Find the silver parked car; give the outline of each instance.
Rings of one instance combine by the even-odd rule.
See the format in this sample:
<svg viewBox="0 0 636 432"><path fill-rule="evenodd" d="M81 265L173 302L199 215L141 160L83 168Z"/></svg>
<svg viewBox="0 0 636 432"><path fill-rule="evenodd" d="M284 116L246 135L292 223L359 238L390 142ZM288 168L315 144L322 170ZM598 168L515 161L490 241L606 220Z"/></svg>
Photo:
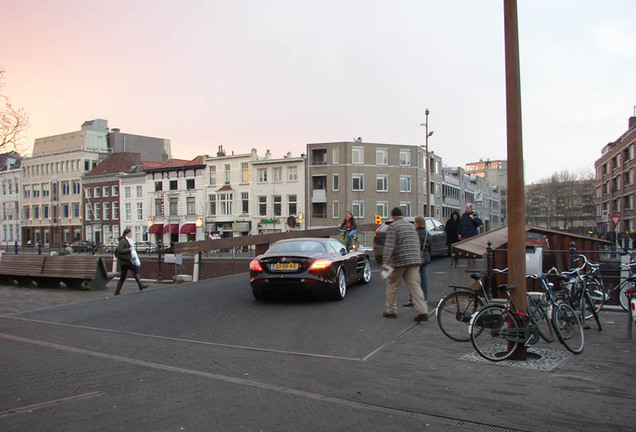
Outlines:
<svg viewBox="0 0 636 432"><path fill-rule="evenodd" d="M446 243L446 234L444 225L438 220L432 217L425 217L426 228L432 240L432 256L448 255L448 247ZM378 227L374 233L373 244L373 249L376 261L382 264L383 251L386 238L386 233L390 224L392 223L392 220L388 220ZM404 219L414 224L414 217L404 217Z"/></svg>

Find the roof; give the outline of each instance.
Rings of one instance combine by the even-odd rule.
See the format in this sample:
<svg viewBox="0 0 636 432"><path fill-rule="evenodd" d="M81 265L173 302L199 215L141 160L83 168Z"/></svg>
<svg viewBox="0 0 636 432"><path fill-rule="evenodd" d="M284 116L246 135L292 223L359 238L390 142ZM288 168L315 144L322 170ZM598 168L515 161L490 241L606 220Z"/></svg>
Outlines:
<svg viewBox="0 0 636 432"><path fill-rule="evenodd" d="M93 177L103 175L126 173L130 172L132 168L141 164L139 153L122 152L120 153L114 153L110 155L86 175L86 177Z"/></svg>
<svg viewBox="0 0 636 432"><path fill-rule="evenodd" d="M167 161L156 166L152 166L148 168L144 168L145 171L158 171L174 169L193 167L201 167L205 166L204 157L200 155L191 160L175 159L174 158Z"/></svg>
<svg viewBox="0 0 636 432"><path fill-rule="evenodd" d="M471 257L476 257L484 255L487 251L488 243L491 242L493 249L503 248L508 242L508 227L505 226L456 243L452 244L453 252L457 252L461 255L465 255ZM560 231L530 226L526 226L526 231L538 232L553 237L567 238L573 241L578 239L581 240L602 243L603 245L610 244L608 241L575 234L565 231ZM558 242L551 242L552 246Z"/></svg>

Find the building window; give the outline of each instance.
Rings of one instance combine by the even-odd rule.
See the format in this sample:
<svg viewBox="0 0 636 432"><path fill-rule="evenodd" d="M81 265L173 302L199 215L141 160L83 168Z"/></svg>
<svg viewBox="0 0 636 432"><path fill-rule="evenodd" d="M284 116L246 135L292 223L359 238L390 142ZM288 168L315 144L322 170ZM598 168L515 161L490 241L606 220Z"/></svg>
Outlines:
<svg viewBox="0 0 636 432"><path fill-rule="evenodd" d="M155 216L163 216L164 214L164 202L163 198L155 198Z"/></svg>
<svg viewBox="0 0 636 432"><path fill-rule="evenodd" d="M178 181L176 180L170 180L169 183L169 190L173 191L178 190Z"/></svg>
<svg viewBox="0 0 636 432"><path fill-rule="evenodd" d="M296 166L292 166L287 168L287 178L288 182L296 182L298 179L298 170Z"/></svg>
<svg viewBox="0 0 636 432"><path fill-rule="evenodd" d="M186 182L186 189L189 190L194 190L195 188L195 179L187 179Z"/></svg>
<svg viewBox="0 0 636 432"><path fill-rule="evenodd" d="M388 165L388 149L384 148L379 148L381 149L376 149L376 165Z"/></svg>
<svg viewBox="0 0 636 432"><path fill-rule="evenodd" d="M128 202L124 204L125 208L124 219L127 221L131 221L132 219L132 208L131 203Z"/></svg>
<svg viewBox="0 0 636 432"><path fill-rule="evenodd" d="M229 185L231 180L231 164L224 164L224 183L225 185Z"/></svg>
<svg viewBox="0 0 636 432"><path fill-rule="evenodd" d="M352 150L352 163L355 164L364 164L364 147L353 147Z"/></svg>
<svg viewBox="0 0 636 432"><path fill-rule="evenodd" d="M70 216L70 208L68 204L63 204L62 209L62 214L64 218L69 218Z"/></svg>
<svg viewBox="0 0 636 432"><path fill-rule="evenodd" d="M411 192L411 176L400 176L400 192Z"/></svg>
<svg viewBox="0 0 636 432"><path fill-rule="evenodd" d="M216 185L216 166L212 165L211 167L210 165L209 184L209 185L214 186Z"/></svg>
<svg viewBox="0 0 636 432"><path fill-rule="evenodd" d="M388 216L388 202L377 202L376 205L376 215L378 215L382 217L383 218L387 218Z"/></svg>
<svg viewBox="0 0 636 432"><path fill-rule="evenodd" d="M70 195L70 183L67 181L63 181L65 182L61 182L61 194L64 196Z"/></svg>
<svg viewBox="0 0 636 432"><path fill-rule="evenodd" d="M137 185L139 186L136 186L136 197L139 198L143 198L143 187L141 185Z"/></svg>
<svg viewBox="0 0 636 432"><path fill-rule="evenodd" d="M43 205L42 208L43 217L44 219L48 219L49 217L49 206L47 205Z"/></svg>
<svg viewBox="0 0 636 432"><path fill-rule="evenodd" d="M341 150L337 147L333 147L335 148L332 148L332 163L335 164L339 164L339 150Z"/></svg>
<svg viewBox="0 0 636 432"><path fill-rule="evenodd" d="M158 181L156 182L155 183L155 192L158 192L163 190L163 183L162 181ZM127 198L130 196L126 196Z"/></svg>
<svg viewBox="0 0 636 432"><path fill-rule="evenodd" d="M376 191L381 192L388 192L388 175L377 175L376 182Z"/></svg>
<svg viewBox="0 0 636 432"><path fill-rule="evenodd" d="M110 195L110 187L108 186L103 186L102 191L103 197L109 197Z"/></svg>
<svg viewBox="0 0 636 432"><path fill-rule="evenodd" d="M101 218L101 207L100 203L95 203L93 207L94 207L94 213L93 215L95 220L100 220Z"/></svg>
<svg viewBox="0 0 636 432"><path fill-rule="evenodd" d="M110 204L105 202L104 204L103 202L103 219L106 220L110 220L111 217L110 212Z"/></svg>
<svg viewBox="0 0 636 432"><path fill-rule="evenodd" d="M178 214L178 197L171 197L169 200L169 215L173 216L177 216Z"/></svg>
<svg viewBox="0 0 636 432"><path fill-rule="evenodd" d="M209 196L209 215L213 215L212 216L216 215L216 195L212 194L210 195Z"/></svg>
<svg viewBox="0 0 636 432"><path fill-rule="evenodd" d="M266 183L267 181L267 169L265 168L260 168L259 170L258 168L257 174L258 182L261 183Z"/></svg>
<svg viewBox="0 0 636 432"><path fill-rule="evenodd" d="M289 195L287 196L288 206L288 215L296 215L297 213L297 195Z"/></svg>
<svg viewBox="0 0 636 432"><path fill-rule="evenodd" d="M232 215L233 213L232 209L233 197L233 193L219 193L218 196L218 203L219 207L218 210L220 215Z"/></svg>
<svg viewBox="0 0 636 432"><path fill-rule="evenodd" d="M75 218L79 218L80 216L80 206L78 203L74 203L76 204L73 204L73 217ZM116 203L114 203L113 206L113 211L114 211ZM118 214L117 217L118 219Z"/></svg>
<svg viewBox="0 0 636 432"><path fill-rule="evenodd" d="M332 190L335 191L339 191L339 174L332 174Z"/></svg>
<svg viewBox="0 0 636 432"><path fill-rule="evenodd" d="M352 177L352 190L355 191L364 191L364 174L353 174Z"/></svg>
<svg viewBox="0 0 636 432"><path fill-rule="evenodd" d="M248 214L249 212L249 193L247 192L241 192L242 212L242 214Z"/></svg>
<svg viewBox="0 0 636 432"><path fill-rule="evenodd" d="M30 210L30 206L24 206L23 209L23 215L24 219L30 219L30 214L31 214Z"/></svg>
<svg viewBox="0 0 636 432"><path fill-rule="evenodd" d="M400 162L400 166L411 166L411 151L409 150L400 150L399 158Z"/></svg>
<svg viewBox="0 0 636 432"><path fill-rule="evenodd" d="M259 216L266 216L267 214L267 197L265 196L259 196L258 199L258 212Z"/></svg>
<svg viewBox="0 0 636 432"><path fill-rule="evenodd" d="M245 162L241 162L241 182L244 183L248 183L249 181L249 163Z"/></svg>
<svg viewBox="0 0 636 432"><path fill-rule="evenodd" d="M112 195L113 197L117 197L119 194L119 187L117 185L113 185L112 188Z"/></svg>
<svg viewBox="0 0 636 432"><path fill-rule="evenodd" d="M282 197L278 195L279 196L273 196L273 215L277 217L281 216L282 214Z"/></svg>
<svg viewBox="0 0 636 432"><path fill-rule="evenodd" d="M365 217L365 210L364 201L353 201L352 204L352 213L355 218L362 219Z"/></svg>
<svg viewBox="0 0 636 432"><path fill-rule="evenodd" d="M332 204L332 216L334 219L338 219L340 218L340 214L339 201L333 201Z"/></svg>
<svg viewBox="0 0 636 432"><path fill-rule="evenodd" d="M273 182L278 183L282 181L282 168L280 167L274 167L276 168L272 168L272 178Z"/></svg>
<svg viewBox="0 0 636 432"><path fill-rule="evenodd" d="M93 194L94 198L100 198L101 196L101 188L99 187L94 187L93 190Z"/></svg>
<svg viewBox="0 0 636 432"><path fill-rule="evenodd" d="M136 220L139 221L143 220L144 219L143 214L143 203L138 202L137 204L136 202Z"/></svg>
<svg viewBox="0 0 636 432"><path fill-rule="evenodd" d="M402 211L404 217L411 217L412 215L412 211L411 202L400 202L400 207Z"/></svg>
<svg viewBox="0 0 636 432"><path fill-rule="evenodd" d="M186 200L186 214L189 215L195 215L196 210L195 203L195 197L187 197Z"/></svg>

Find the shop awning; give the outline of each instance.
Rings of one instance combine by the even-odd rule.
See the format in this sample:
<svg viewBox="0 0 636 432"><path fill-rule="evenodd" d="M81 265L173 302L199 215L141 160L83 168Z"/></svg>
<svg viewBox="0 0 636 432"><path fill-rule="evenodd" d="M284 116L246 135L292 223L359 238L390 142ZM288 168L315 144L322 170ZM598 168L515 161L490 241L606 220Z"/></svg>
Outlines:
<svg viewBox="0 0 636 432"><path fill-rule="evenodd" d="M159 234L163 233L164 224L154 224L150 227L149 232L149 233L154 234Z"/></svg>
<svg viewBox="0 0 636 432"><path fill-rule="evenodd" d="M168 224L164 226L163 231L164 234L168 233L173 234L178 234L179 232L179 225L177 224Z"/></svg>
<svg viewBox="0 0 636 432"><path fill-rule="evenodd" d="M181 226L180 233L183 234L195 234L196 232L196 225L193 223L186 223Z"/></svg>

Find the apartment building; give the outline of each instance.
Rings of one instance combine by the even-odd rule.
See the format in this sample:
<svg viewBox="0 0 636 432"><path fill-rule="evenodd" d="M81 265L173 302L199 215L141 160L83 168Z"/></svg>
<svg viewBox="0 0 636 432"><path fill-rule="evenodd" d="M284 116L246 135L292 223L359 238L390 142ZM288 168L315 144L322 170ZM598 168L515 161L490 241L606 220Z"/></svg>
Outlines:
<svg viewBox="0 0 636 432"><path fill-rule="evenodd" d="M97 185L92 185L90 198L85 198L85 191L82 185L83 177L96 167L114 151L112 145L118 146L119 139L129 135L118 131L114 135L109 131L107 120L98 119L84 122L80 131L73 132L36 139L31 157L24 159L22 165L21 217L21 236L24 243L28 242L59 245L76 240L85 239L98 243L104 240L104 235L113 236L116 223L107 223L108 233L100 222L103 214L103 203L99 203L100 221L94 219L94 209L88 199L93 200L94 189ZM169 156L169 141L150 137L132 136L127 141L126 147L132 152L138 147L143 158L145 154L151 160L160 153L162 158ZM156 152L148 150L157 146L161 151ZM100 201L103 196L103 189L105 185L101 185ZM112 208L109 203L109 216L112 216ZM112 188L107 198L112 198Z"/></svg>
<svg viewBox="0 0 636 432"><path fill-rule="evenodd" d="M487 180L492 188L498 191L500 202L500 220L503 225L507 216L507 160L480 160L477 162L471 162L466 164L466 173L472 176L482 178Z"/></svg>
<svg viewBox="0 0 636 432"><path fill-rule="evenodd" d="M252 234L262 234L304 229L305 195L305 178L304 173L306 160L306 156L293 157L289 151L282 159L272 159L271 154L268 149L263 159L251 160L251 184L252 204L249 212L252 216Z"/></svg>
<svg viewBox="0 0 636 432"><path fill-rule="evenodd" d="M345 211L351 211L359 224L364 223L373 223L377 214L386 221L393 207L400 207L405 216L414 216L418 214L425 214L427 192L425 170L426 162L424 150L418 146L394 144L366 143L359 139L351 142L316 143L307 145L306 183L308 206L307 224L309 228L339 225L344 216ZM441 199L439 203L432 200L432 205L441 205Z"/></svg>
<svg viewBox="0 0 636 432"><path fill-rule="evenodd" d="M147 223L151 237L150 241L157 244L160 240L164 245L183 241L204 240L203 223L206 208L204 191L206 190L205 179L208 169L203 156L198 156L189 161L176 159L172 159L158 166L143 169L146 175L146 199L141 210L142 219L146 217L143 209L147 207L149 211ZM137 218L138 214L132 214L131 218ZM139 211L131 208L131 212ZM126 222L126 214L123 221Z"/></svg>
<svg viewBox="0 0 636 432"><path fill-rule="evenodd" d="M605 230L613 230L618 233L629 234L636 233L636 224L635 220L636 212L634 204L636 165L635 157L636 135L636 114L628 119L628 128L619 138L603 147L600 158L595 161L595 172L597 229L601 232ZM613 222L617 222L615 228Z"/></svg>
<svg viewBox="0 0 636 432"><path fill-rule="evenodd" d="M8 249L9 245L21 244L20 203L21 165L22 158L17 152L11 152L0 155L0 182L2 186L0 197L0 243Z"/></svg>

